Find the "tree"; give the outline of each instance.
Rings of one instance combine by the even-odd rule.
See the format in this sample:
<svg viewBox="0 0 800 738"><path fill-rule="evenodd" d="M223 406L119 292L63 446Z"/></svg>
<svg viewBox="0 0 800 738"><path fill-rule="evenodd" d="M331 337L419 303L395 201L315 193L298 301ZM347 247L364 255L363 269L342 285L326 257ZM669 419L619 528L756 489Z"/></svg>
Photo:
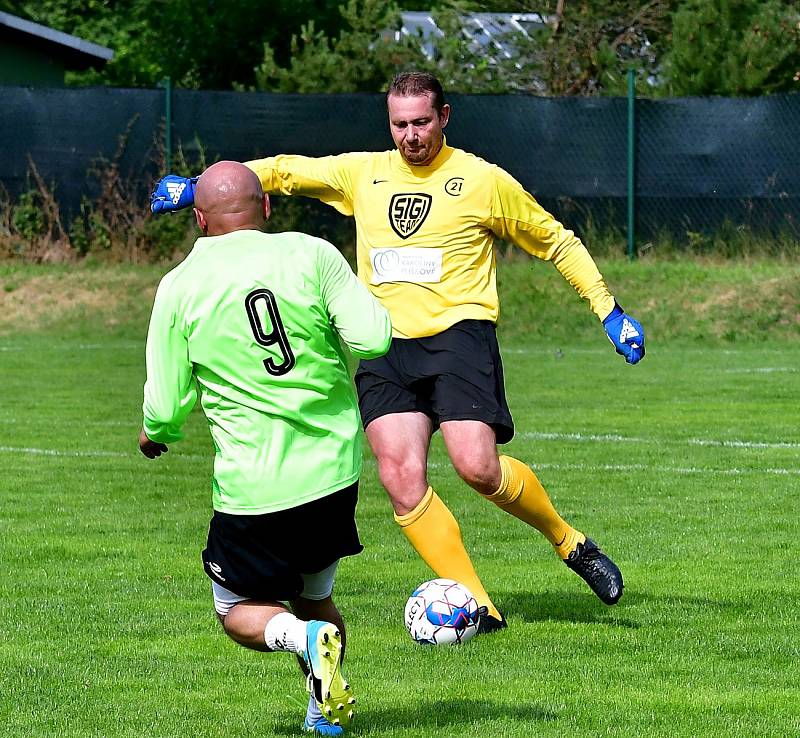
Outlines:
<svg viewBox="0 0 800 738"><path fill-rule="evenodd" d="M526 75L542 95L617 95L625 93L627 69L633 68L641 80L649 80L656 76L669 28L669 11L675 0L545 0L535 2L522 3L525 12L540 12L547 21L545 28L519 45L519 63L528 69Z"/></svg>
<svg viewBox="0 0 800 738"><path fill-rule="evenodd" d="M435 40L433 58L425 57L420 39L394 37L393 31L400 28L399 9L394 0L351 0L341 8L343 23L338 36L330 37L310 21L292 39L289 65L281 66L273 49L265 44L264 60L256 71L256 89L290 92L342 92L383 90L388 79L401 69L411 67L436 73L450 92L503 94L512 91L549 95L624 94L627 68L634 67L641 79L655 79L669 29L669 10L678 0L484 0L480 3L463 0L441 0L428 6L443 34ZM546 18L545 28L529 37L516 32L502 39L511 56L487 53L486 48L468 42L463 32L465 14L479 11L536 13Z"/></svg>
<svg viewBox="0 0 800 738"><path fill-rule="evenodd" d="M418 46L403 39L396 39L394 31L399 28L399 7L390 0L348 0L347 4L340 7L342 30L332 39L311 20L302 26L300 33L292 36L288 66L279 66L274 49L270 44L264 44L264 59L255 71L255 88L269 91L312 93L376 92L383 89L387 81L400 67L421 66L424 58Z"/></svg>
<svg viewBox="0 0 800 738"><path fill-rule="evenodd" d="M289 37L308 17L315 17L317 26L334 33L341 21L335 2L331 0L274 0L267 4L260 0L238 0L226 3L212 0L6 0L0 0L5 11L112 48L116 56L101 70L69 74L68 81L74 84L109 84L121 86L153 86L166 76L170 76L176 85L190 88L229 89L235 79L250 84L254 79L254 69L262 58L264 43L269 43L280 61L289 60Z"/></svg>
<svg viewBox="0 0 800 738"><path fill-rule="evenodd" d="M750 95L800 89L800 14L795 3L776 0L279 0L255 0L0 0L0 9L114 49L115 56L103 69L67 74L68 83L152 87L169 75L176 86L211 89L258 89L289 92L377 92L400 69L415 68L436 73L450 92L503 94L512 91L546 95L617 95L625 93L626 70L636 69L639 92L669 95ZM468 42L463 32L464 13L479 11L537 13L545 20L544 28L528 37L518 32L504 39L510 58ZM400 8L430 11L444 34L436 40L433 59L423 53L421 39L399 37Z"/></svg>
<svg viewBox="0 0 800 738"><path fill-rule="evenodd" d="M772 92L800 90L800 12L781 0L685 0L674 16L672 34L672 47L665 60L663 93L671 95L716 95L747 96Z"/></svg>
<svg viewBox="0 0 800 738"><path fill-rule="evenodd" d="M401 27L400 8L394 0L350 0L340 8L343 24L338 36L332 38L317 28L312 20L303 26L300 33L292 37L290 61L286 67L280 65L272 48L265 43L263 61L256 70L256 89L273 91L310 93L367 92L383 91L388 81L399 71L411 68L436 74L448 91L466 93L502 93L523 86L514 82L523 72L513 64L499 64L487 57L483 49L470 47L463 36L461 15L470 7L460 2L450 2L432 12L443 35L435 40L433 58L424 55L422 39L398 34ZM413 7L415 3L405 2L405 7Z"/></svg>

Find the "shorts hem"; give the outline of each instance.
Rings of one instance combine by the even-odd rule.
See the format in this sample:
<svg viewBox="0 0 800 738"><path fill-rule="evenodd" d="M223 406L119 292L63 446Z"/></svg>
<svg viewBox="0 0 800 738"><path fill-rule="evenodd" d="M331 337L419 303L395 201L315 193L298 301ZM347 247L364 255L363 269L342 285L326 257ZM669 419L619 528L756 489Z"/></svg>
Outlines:
<svg viewBox="0 0 800 738"><path fill-rule="evenodd" d="M467 413L459 413L451 417L439 417L439 424L446 422L464 420L471 420L481 422L492 427L495 432L498 444L504 444L510 442L513 438L515 431L514 426L503 419L488 419L484 416L475 415Z"/></svg>
<svg viewBox="0 0 800 738"><path fill-rule="evenodd" d="M381 409L375 411L365 418L362 419L362 423L364 430L373 421L390 414L412 413L420 413L427 416L434 424L434 426L439 427L435 417L432 413L416 407L411 407L402 409L395 408Z"/></svg>

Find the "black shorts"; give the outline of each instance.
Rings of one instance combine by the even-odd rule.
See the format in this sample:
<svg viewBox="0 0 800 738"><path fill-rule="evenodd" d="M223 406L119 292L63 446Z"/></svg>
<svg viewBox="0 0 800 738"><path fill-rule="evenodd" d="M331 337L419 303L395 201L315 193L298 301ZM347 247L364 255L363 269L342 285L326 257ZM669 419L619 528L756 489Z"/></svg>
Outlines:
<svg viewBox="0 0 800 738"><path fill-rule="evenodd" d="M428 414L437 430L441 422L453 420L478 420L494 427L497 443L506 443L512 439L514 432L513 420L505 397L502 365L494 324L487 321L463 320L437 335L415 339L393 339L388 353L379 358L361 361L355 375L363 426L386 414L417 411Z"/></svg>
<svg viewBox="0 0 800 738"><path fill-rule="evenodd" d="M347 488L300 506L277 512L259 515L236 515L215 511L210 523L207 546L202 555L204 570L213 581L239 596L262 601L288 601L298 597L305 586L301 575L320 572L342 557L357 554L363 550L355 522L355 512L358 494L358 482Z"/></svg>

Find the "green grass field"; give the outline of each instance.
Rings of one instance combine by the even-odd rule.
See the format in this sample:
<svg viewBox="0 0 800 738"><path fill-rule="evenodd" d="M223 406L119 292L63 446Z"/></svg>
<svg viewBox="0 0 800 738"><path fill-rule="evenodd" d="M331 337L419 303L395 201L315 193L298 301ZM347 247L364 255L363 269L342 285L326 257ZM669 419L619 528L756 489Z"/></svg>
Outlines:
<svg viewBox="0 0 800 738"><path fill-rule="evenodd" d="M414 586L430 576L393 523L371 459L366 457L359 516L365 553L341 564L336 599L350 626L347 671L360 703L353 736L671 736L800 736L800 581L797 573L798 495L800 487L800 342L783 340L703 341L651 335L647 358L639 367L626 367L582 308L575 333L509 330L503 344L508 391L519 434L507 450L534 466L565 517L598 540L623 568L627 589L618 607L607 608L556 558L543 538L482 500L455 478L437 437L431 453L431 481L455 512L484 583L508 617L509 629L456 648L426 649L412 643L401 624L404 601ZM262 655L237 647L222 634L213 613L208 583L199 562L210 511L211 444L201 413L191 416L187 440L153 463L136 452L143 377L143 340L156 269L129 270L146 289L119 302L112 321L104 297L76 311L54 302L44 320L18 320L0 336L0 736L235 737L298 735L306 698L296 666L287 654ZM51 298L66 271L0 271L9 298L43 275ZM656 303L633 313L645 323L669 324ZM631 266L610 266L620 279L646 279ZM77 278L90 287L95 276L89 273Z"/></svg>

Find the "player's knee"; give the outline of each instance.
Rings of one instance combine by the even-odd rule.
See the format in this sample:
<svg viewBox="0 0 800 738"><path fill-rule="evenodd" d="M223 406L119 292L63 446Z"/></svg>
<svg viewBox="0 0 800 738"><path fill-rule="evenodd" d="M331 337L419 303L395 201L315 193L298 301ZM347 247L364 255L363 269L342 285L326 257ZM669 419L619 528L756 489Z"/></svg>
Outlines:
<svg viewBox="0 0 800 738"><path fill-rule="evenodd" d="M379 474L381 482L391 496L402 495L408 490L427 486L425 465L414 459L407 459L385 457L378 460Z"/></svg>
<svg viewBox="0 0 800 738"><path fill-rule="evenodd" d="M270 651L264 641L264 624L263 620L253 607L244 608L236 604L224 613L217 610L217 615L227 636L241 646L258 651Z"/></svg>
<svg viewBox="0 0 800 738"><path fill-rule="evenodd" d="M241 627L241 623L235 618L226 617L219 618L225 633L229 638L238 644L252 649L252 634L247 632Z"/></svg>
<svg viewBox="0 0 800 738"><path fill-rule="evenodd" d="M496 456L478 457L465 455L452 461L459 476L471 487L482 494L488 495L493 493L498 489L501 479L501 472L499 463Z"/></svg>

